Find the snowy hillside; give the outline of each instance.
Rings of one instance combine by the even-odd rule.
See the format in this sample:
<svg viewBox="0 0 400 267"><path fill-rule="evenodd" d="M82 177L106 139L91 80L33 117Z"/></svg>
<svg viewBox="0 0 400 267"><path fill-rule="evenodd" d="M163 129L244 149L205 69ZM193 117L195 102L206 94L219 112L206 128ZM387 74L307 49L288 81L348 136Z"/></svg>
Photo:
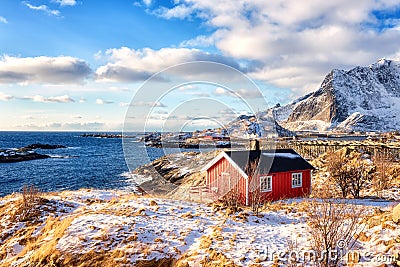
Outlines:
<svg viewBox="0 0 400 267"><path fill-rule="evenodd" d="M21 195L13 195L0 199L0 266L7 266L243 266L270 266L275 263L283 266L288 264L290 250L302 254L309 249L309 231L306 202L292 201L267 205L258 217L249 210L241 210L237 212L214 205L207 205L181 201L140 197L131 193L116 191L81 190L79 191L52 193L30 200L31 206L23 206ZM374 206L384 208L369 220L363 233L363 240L357 243L357 249L363 255L370 255L367 259L361 259L365 266L375 266L382 255L391 255L400 248L396 238L400 233L390 218L390 213L387 209L388 202L373 202L363 201L363 205L369 206L372 212ZM314 262L308 262L299 257L298 262L304 266L313 266ZM277 259L275 253L281 253ZM28 207L29 213L24 212Z"/></svg>
<svg viewBox="0 0 400 267"><path fill-rule="evenodd" d="M295 131L302 130L311 130L324 131L328 130L385 131L396 130L400 129L400 61L396 60L381 59L377 62L367 67L357 67L348 71L333 69L325 78L318 90L295 101L285 106L272 108L274 115L279 124L285 128Z"/></svg>

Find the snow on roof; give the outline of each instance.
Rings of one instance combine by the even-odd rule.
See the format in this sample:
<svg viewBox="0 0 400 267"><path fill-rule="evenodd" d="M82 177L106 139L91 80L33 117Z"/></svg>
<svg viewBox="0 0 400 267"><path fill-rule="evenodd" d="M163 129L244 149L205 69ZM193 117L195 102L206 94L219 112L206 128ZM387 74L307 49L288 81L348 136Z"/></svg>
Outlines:
<svg viewBox="0 0 400 267"><path fill-rule="evenodd" d="M281 157L294 159L295 158L299 158L301 157L297 154L289 153L261 153L265 156L270 157Z"/></svg>
<svg viewBox="0 0 400 267"><path fill-rule="evenodd" d="M292 149L277 149L275 150L263 150L241 151L226 151L226 153L236 164L241 170L245 171L249 163L254 162L259 162L260 171L263 173L273 173L293 171L308 170L314 169L314 167Z"/></svg>

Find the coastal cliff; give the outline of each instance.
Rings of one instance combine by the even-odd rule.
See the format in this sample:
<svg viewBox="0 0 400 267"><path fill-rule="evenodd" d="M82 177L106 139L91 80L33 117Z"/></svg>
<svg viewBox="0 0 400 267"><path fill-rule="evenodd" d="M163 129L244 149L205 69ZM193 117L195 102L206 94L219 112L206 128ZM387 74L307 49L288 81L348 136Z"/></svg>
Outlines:
<svg viewBox="0 0 400 267"><path fill-rule="evenodd" d="M187 191L189 187L203 185L205 181L205 176L200 170L217 155L220 151L217 150L204 153L198 152L186 152L177 154L167 155L153 161L137 168L132 175L139 181L145 181L138 184L144 191L152 195L160 195L180 199L187 199Z"/></svg>

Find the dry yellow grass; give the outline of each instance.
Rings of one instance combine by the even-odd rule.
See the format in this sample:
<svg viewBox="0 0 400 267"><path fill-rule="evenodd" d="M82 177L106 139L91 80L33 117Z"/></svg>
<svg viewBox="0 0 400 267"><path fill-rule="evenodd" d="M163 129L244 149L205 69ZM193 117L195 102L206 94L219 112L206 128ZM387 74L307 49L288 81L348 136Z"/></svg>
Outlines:
<svg viewBox="0 0 400 267"><path fill-rule="evenodd" d="M200 240L200 244L199 248L201 249L204 249L209 248L212 244L212 240L210 236L204 236L203 237L202 236Z"/></svg>
<svg viewBox="0 0 400 267"><path fill-rule="evenodd" d="M89 266L98 267L115 267L116 265L116 261L114 260L116 255L113 255L113 253L107 252L103 250L97 252L92 250L87 253L77 256L69 255L65 255L62 264L58 266L70 266L85 267Z"/></svg>
<svg viewBox="0 0 400 267"><path fill-rule="evenodd" d="M190 219L193 218L193 214L192 216L191 212L187 212L187 213L181 215L181 219L182 218Z"/></svg>
<svg viewBox="0 0 400 267"><path fill-rule="evenodd" d="M163 259L143 261L139 261L135 263L135 266L140 267L171 267L176 265L177 260L173 258L163 258Z"/></svg>
<svg viewBox="0 0 400 267"><path fill-rule="evenodd" d="M21 253L21 256L30 251L35 251L30 257L30 263L44 266L58 261L58 256L60 255L56 248L59 239L64 236L65 231L70 225L74 218L75 217L71 217L61 220L58 218L48 217L46 224L42 231L44 234L40 236L40 238L29 244L25 248Z"/></svg>
<svg viewBox="0 0 400 267"><path fill-rule="evenodd" d="M94 231L100 231L97 237L104 246L99 252L95 249L76 255L68 250L58 250L59 240L63 238L74 219L92 214L108 214L118 216L146 216L146 208L128 204L124 204L138 198L134 195L125 195L120 198L113 198L109 200L100 200L95 197L86 199L79 199L82 193L76 192L63 192L59 193L52 193L45 196L58 199L55 201L40 197L29 208L36 208L36 202L39 208L33 210L21 221L21 216L24 206L21 196L17 195L13 198L8 197L6 202L4 197L0 206L1 218L7 224L2 224L0 230L23 223L26 227L19 227L14 231L2 231L0 248L4 246L0 253L1 266L9 266L15 259L23 259L23 266L42 266L47 267L56 266L133 266L174 266L177 260L168 255L162 260L145 259L155 250L150 245L138 242L138 232L134 232L130 235L125 236L126 228L121 226L115 231L124 236L122 244L132 247L133 251L127 252L117 248L113 249L109 246L116 241L105 231L92 224L87 224L87 229ZM13 255L10 259L2 260L9 256L9 248L17 245L17 250L18 255ZM149 200L150 211L157 212L159 205L153 200ZM139 254L145 258L133 264L132 260L132 254ZM76 236L81 238L80 246L90 240L84 235ZM166 241L160 237L152 241L161 245ZM77 199L85 205L68 205L70 200L72 204ZM175 248L176 256L182 252ZM62 217L55 217L56 213ZM141 231L140 227L136 230ZM18 251L19 246L22 250Z"/></svg>
<svg viewBox="0 0 400 267"><path fill-rule="evenodd" d="M119 199L112 199L108 201L92 201L86 202L82 199L83 205L67 210L71 213L60 215L63 220L50 214L47 220L12 233L13 238L19 238L19 244L26 247L17 257L26 259L23 266L108 266L112 267L125 266L176 266L187 267L190 262L195 262L201 266L236 266L233 260L239 260L232 257L228 251L241 248L237 244L244 239L242 234L228 231L224 225L234 220L246 221L257 219L251 216L251 211L246 208L226 218L224 218L225 210L212 215L219 219L216 225L205 224L202 217L210 216L198 207L189 208L180 202L175 208L164 204L164 200L143 199L135 201L128 196L124 196ZM162 230L152 227L150 235L146 235L148 221L158 217L156 213L166 216L175 216L179 220L186 218L186 222L194 225L177 228ZM265 211L277 211L284 216L285 211L289 215L305 211L304 203L288 204L283 201L279 203L270 203L263 207ZM379 229L392 229L394 225L386 221L386 213L378 213L367 219ZM238 261L245 265L261 266L252 256L248 256L249 250L243 254L249 257ZM190 245L185 244L192 242L190 234L201 227L206 229L199 232L202 236ZM13 199L14 207L7 205L0 206L0 211L11 213L19 201ZM381 241L389 253L393 250L394 240ZM254 235L246 237L250 248L258 242ZM374 241L369 232L362 240L374 242L378 244L379 240ZM66 194L65 199L60 203L68 202L73 203L73 198ZM163 255L164 259L154 259L154 255ZM127 223L120 223L118 216L125 219ZM66 249L59 246L63 244L68 244ZM89 216L88 220L87 215L102 215L100 216ZM51 210L51 204L46 205ZM115 215L110 217L108 222L108 215ZM144 217L145 212L149 215ZM80 235L82 240L78 240Z"/></svg>
<svg viewBox="0 0 400 267"><path fill-rule="evenodd" d="M207 251L208 257L205 257L200 263L202 267L218 267L222 266L227 267L236 267L237 265L235 264L229 259L221 252L218 252L211 248L210 247Z"/></svg>
<svg viewBox="0 0 400 267"><path fill-rule="evenodd" d="M145 213L146 209L145 208L141 208L137 210L134 214L134 216L146 216L146 211Z"/></svg>
<svg viewBox="0 0 400 267"><path fill-rule="evenodd" d="M151 206L158 206L157 202L153 200L151 200L149 204Z"/></svg>

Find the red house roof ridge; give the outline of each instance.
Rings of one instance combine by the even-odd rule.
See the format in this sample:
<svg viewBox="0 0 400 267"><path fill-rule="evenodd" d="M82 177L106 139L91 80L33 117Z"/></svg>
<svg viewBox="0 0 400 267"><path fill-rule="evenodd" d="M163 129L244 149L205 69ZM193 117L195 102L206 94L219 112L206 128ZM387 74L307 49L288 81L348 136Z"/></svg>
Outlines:
<svg viewBox="0 0 400 267"><path fill-rule="evenodd" d="M250 162L258 162L259 170L262 174L293 171L310 170L316 169L312 165L294 150L289 148L290 149L252 150L239 150L223 151L215 158L202 168L202 171L205 171L211 167L222 158L226 158L239 172L241 174L247 179L248 175L246 172L246 168Z"/></svg>
<svg viewBox="0 0 400 267"><path fill-rule="evenodd" d="M221 151L217 156L202 168L201 171L206 171L221 159L224 158L226 158L234 168L236 168L241 175L246 179L248 179L248 175L235 163L232 159L225 151Z"/></svg>

